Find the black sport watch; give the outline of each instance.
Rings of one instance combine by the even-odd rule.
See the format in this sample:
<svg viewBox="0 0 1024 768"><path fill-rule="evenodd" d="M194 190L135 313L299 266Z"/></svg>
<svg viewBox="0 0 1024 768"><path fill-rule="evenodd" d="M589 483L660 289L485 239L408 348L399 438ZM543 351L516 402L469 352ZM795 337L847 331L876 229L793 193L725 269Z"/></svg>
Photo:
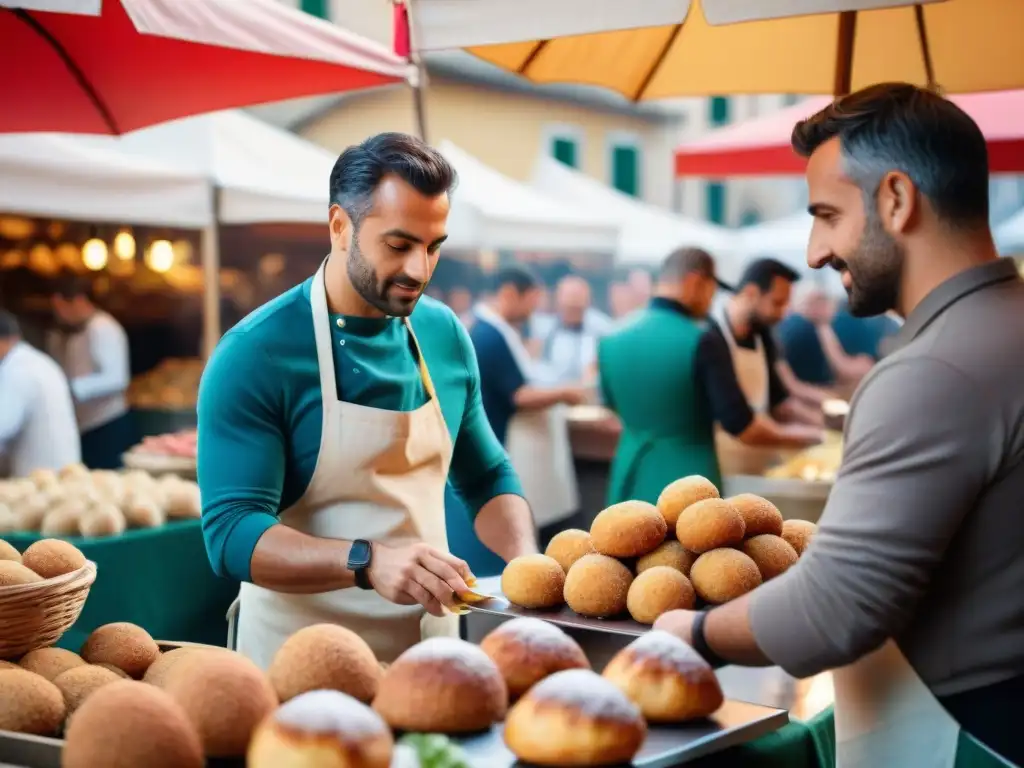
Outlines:
<svg viewBox="0 0 1024 768"><path fill-rule="evenodd" d="M726 661L717 655L710 647L707 642L704 631L704 624L708 614L707 610L696 613L691 629L691 645L695 651L704 658L707 663L714 669L717 669L729 665Z"/></svg>
<svg viewBox="0 0 1024 768"><path fill-rule="evenodd" d="M372 560L373 551L370 541L359 539L352 542L346 567L354 573L356 586L364 590L372 590L373 587L369 579L368 570Z"/></svg>

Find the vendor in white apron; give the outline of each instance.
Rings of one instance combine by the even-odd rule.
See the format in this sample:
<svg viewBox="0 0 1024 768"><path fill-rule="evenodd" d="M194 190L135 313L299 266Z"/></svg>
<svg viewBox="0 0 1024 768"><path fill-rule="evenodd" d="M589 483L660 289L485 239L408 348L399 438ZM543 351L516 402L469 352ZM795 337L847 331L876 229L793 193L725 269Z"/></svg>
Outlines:
<svg viewBox="0 0 1024 768"><path fill-rule="evenodd" d="M518 328L524 326L535 306L540 282L533 272L523 267L510 267L499 271L492 305L478 304L474 309L475 320L471 335L480 365L484 406L497 436L503 439L540 528L556 525L578 511L579 499L566 417L568 405L583 402L587 395L579 384L554 383L541 362L531 358Z"/></svg>
<svg viewBox="0 0 1024 768"><path fill-rule="evenodd" d="M411 136L383 133L343 152L332 173L331 254L314 276L259 309L226 334L207 365L199 397L199 474L207 550L214 570L244 582L233 612L229 642L264 669L291 633L322 621L348 627L365 639L381 661L390 662L423 637L459 634L452 593L463 589L472 574L465 563L449 554L444 511L445 484L449 477L470 506L481 541L505 560L537 550L532 518L516 476L485 418L469 337L448 307L422 296L446 233L448 194L456 173L439 154ZM431 169L412 177L408 168Z"/></svg>
<svg viewBox="0 0 1024 768"><path fill-rule="evenodd" d="M814 537L798 562L786 572L736 600L706 612L678 611L664 615L655 626L678 633L714 664L778 665L798 678L834 670L836 759L838 768L978 768L1024 764L1020 714L1024 709L1024 527L1020 523L1020 502L1024 494L1024 370L1019 353L1024 347L1024 284L1012 260L998 258L988 222L988 162L984 135L968 114L932 91L905 84L883 84L855 93L796 126L793 147L806 158L811 210L817 216L807 257L811 266L840 268L853 315L866 316L894 309L907 320L897 335L897 348L871 370L854 396L846 423L843 463Z"/></svg>
<svg viewBox="0 0 1024 768"><path fill-rule="evenodd" d="M778 355L770 330L783 316L788 305L792 285L800 276L791 268L773 259L759 259L750 263L744 271L733 295L723 302L714 313L715 324L710 331L720 333L728 346L738 384L753 412L768 418L783 421L794 421L794 411L802 408L790 396L776 369ZM718 426L716 430L716 447L723 476L761 475L772 466L783 462L800 448L769 445L757 446L742 442Z"/></svg>

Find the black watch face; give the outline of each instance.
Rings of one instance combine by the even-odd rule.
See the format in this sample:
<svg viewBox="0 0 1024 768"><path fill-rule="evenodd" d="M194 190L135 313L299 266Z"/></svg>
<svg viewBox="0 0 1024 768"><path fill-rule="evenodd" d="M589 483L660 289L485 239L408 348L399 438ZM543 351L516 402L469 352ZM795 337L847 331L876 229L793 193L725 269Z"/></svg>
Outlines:
<svg viewBox="0 0 1024 768"><path fill-rule="evenodd" d="M356 570L365 568L370 564L371 558L371 550L369 542L362 540L357 540L351 545L348 563L350 570Z"/></svg>

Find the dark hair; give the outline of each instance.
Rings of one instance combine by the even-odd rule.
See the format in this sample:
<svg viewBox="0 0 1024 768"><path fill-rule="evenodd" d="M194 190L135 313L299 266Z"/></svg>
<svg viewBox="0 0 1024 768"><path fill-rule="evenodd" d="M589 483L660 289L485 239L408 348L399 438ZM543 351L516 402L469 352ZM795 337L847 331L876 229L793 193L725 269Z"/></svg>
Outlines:
<svg viewBox="0 0 1024 768"><path fill-rule="evenodd" d="M541 284L539 276L530 268L524 265L515 265L502 268L496 275L493 286L496 291L507 285L513 286L520 295L532 289L539 288Z"/></svg>
<svg viewBox="0 0 1024 768"><path fill-rule="evenodd" d="M699 273L707 277L713 277L715 273L715 260L706 250L694 247L683 247L675 250L666 257L659 270L658 277L660 281L669 282L681 280L688 275L694 273Z"/></svg>
<svg viewBox="0 0 1024 768"><path fill-rule="evenodd" d="M866 88L840 99L794 127L791 139L793 149L802 157L809 157L823 144L834 138L839 138L846 174L873 197L885 173L896 170L906 174L929 201L939 217L955 227L972 227L988 224L989 210L988 154L984 136L972 118L955 104L935 92L905 83L883 83Z"/></svg>
<svg viewBox="0 0 1024 768"><path fill-rule="evenodd" d="M0 338L4 338L8 339L20 336L20 327L17 319L14 314L6 310L0 309Z"/></svg>
<svg viewBox="0 0 1024 768"><path fill-rule="evenodd" d="M73 274L64 274L56 281L53 293L68 301L75 299L79 297L83 297L91 299L91 283L87 278Z"/></svg>
<svg viewBox="0 0 1024 768"><path fill-rule="evenodd" d="M436 150L414 136L395 132L378 134L345 149L334 164L330 177L330 203L340 205L348 214L356 229L373 205L373 195L381 181L387 175L394 174L425 196L435 197L453 190L457 182L457 174L451 164Z"/></svg>
<svg viewBox="0 0 1024 768"><path fill-rule="evenodd" d="M789 266L777 260L769 258L762 258L752 262L745 268L737 285L737 291L748 285L756 285L762 294L770 290L775 279L780 278L790 283L797 282L800 278L800 274Z"/></svg>

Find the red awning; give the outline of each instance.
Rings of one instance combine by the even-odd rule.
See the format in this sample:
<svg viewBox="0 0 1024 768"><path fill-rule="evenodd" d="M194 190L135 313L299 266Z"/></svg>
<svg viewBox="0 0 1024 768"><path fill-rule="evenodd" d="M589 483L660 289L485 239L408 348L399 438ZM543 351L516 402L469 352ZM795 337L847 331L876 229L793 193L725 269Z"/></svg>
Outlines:
<svg viewBox="0 0 1024 768"><path fill-rule="evenodd" d="M767 115L717 129L677 148L675 152L675 173L677 177L769 176L803 174L806 161L793 152L790 145L790 134L795 123L827 105L830 98L816 97ZM1024 90L955 96L951 98L976 120L988 140L991 172L996 173L1024 173Z"/></svg>

